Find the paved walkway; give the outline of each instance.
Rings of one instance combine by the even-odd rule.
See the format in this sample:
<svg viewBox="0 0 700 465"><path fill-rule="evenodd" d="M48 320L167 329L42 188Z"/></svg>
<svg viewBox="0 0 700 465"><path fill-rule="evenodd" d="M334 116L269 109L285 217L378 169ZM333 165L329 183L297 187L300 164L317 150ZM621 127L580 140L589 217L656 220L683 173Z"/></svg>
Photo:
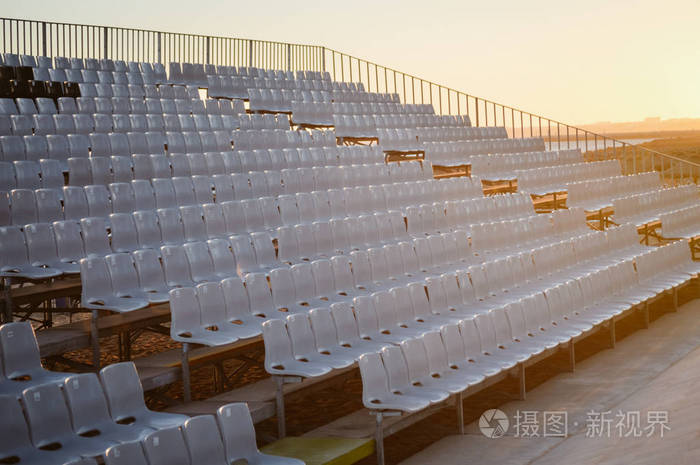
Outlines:
<svg viewBox="0 0 700 465"><path fill-rule="evenodd" d="M482 435L476 422L467 426L467 435L446 437L405 461L401 465L531 464L535 465L564 464L693 464L700 463L700 319L700 298L682 306L678 313L665 315L654 322L648 330L639 330L618 343L616 349L603 351L577 365L575 373L562 373L529 392L525 401L514 401L500 407L511 421L505 437L491 439ZM537 411L537 423L542 436L543 411L566 411L568 416L568 437L516 438L515 416L518 411ZM630 432L635 421L634 416L639 412L641 430L649 426L647 414L659 417L651 437L624 437L617 430L620 411L626 417L619 426L623 433ZM598 422L597 413L611 411L605 418L612 422ZM660 437L662 422L670 428ZM593 426L609 425L609 438L605 426L602 431ZM666 421L655 412L668 412Z"/></svg>

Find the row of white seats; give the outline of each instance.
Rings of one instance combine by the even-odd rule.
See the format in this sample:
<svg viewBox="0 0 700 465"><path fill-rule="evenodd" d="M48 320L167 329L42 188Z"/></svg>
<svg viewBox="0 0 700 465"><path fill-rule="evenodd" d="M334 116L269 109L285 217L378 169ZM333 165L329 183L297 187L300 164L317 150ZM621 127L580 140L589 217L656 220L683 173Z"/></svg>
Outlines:
<svg viewBox="0 0 700 465"><path fill-rule="evenodd" d="M0 248L4 249L3 271L9 275L20 277L41 277L53 269L54 274L77 272L76 261L85 256L99 256L145 248L157 248L164 244L180 244L243 233L276 229L280 257L287 259L298 256L301 243L303 253L326 253L347 251L354 247L406 238L404 218L398 211L372 214L375 210L384 212L390 204L381 192L394 185L378 186L379 190L353 189L321 191L293 196L281 196L278 200L268 197L238 201L225 201L218 204L200 204L203 200L190 195L188 204L177 208L177 195L170 189L170 196L139 197L137 202L128 183L110 185L113 214L108 208L108 193L93 186L86 190L91 201L77 201L81 189L69 188L65 190L65 215L73 219L64 221L59 199L54 198L53 207L42 206L44 201L38 202L38 212L16 219L24 228L24 237L19 226L4 228ZM456 183L432 181L425 185L452 184L453 195L463 188ZM136 187L150 187L147 180L131 183ZM450 196L449 191L441 190L434 194ZM43 199L47 190L40 190L38 199ZM486 200L506 199L510 196L497 196ZM14 191L17 196L25 191ZM37 219L45 223L35 224ZM25 205L24 212L31 209Z"/></svg>
<svg viewBox="0 0 700 465"><path fill-rule="evenodd" d="M289 268L277 268L269 271L270 289L263 272L245 275L245 286L236 278L224 279L220 284L223 291L218 289L215 275L205 287L221 296L212 302L221 302L215 305L206 304L200 300L201 306L191 304L192 299L197 299L195 290L176 290L171 293L173 308L173 338L185 342L180 333L197 334L205 340L208 333L206 327L225 327L233 320L244 326L229 330L229 337L239 337L242 331L256 331L260 322L259 317L280 319L294 313L307 313L309 309L349 300L356 296L383 290L404 293L418 285L420 290L413 293L411 298L426 297L423 280L427 278L429 301L425 300L420 314L431 313L457 316L457 312L468 313L483 307L479 302L489 298L489 292L495 292L506 297L501 290L518 285L523 286L528 281L537 281L538 273L535 269L529 252L469 268L469 253L447 252L436 246L436 240L442 244L443 235L398 244L352 252L349 255L317 260L310 263L300 262ZM459 256L467 260L461 267L470 273L460 275L461 291L454 274L446 275L439 273L455 271L449 264ZM576 263L570 244L568 249L549 249L556 254L555 259L569 258L569 263ZM551 269L536 259L540 279L548 278ZM603 238L604 234L597 233L587 237L580 238L580 242ZM383 305L377 311L392 313L389 305ZM210 345L216 345L216 335L212 335ZM430 270L438 262L431 279ZM490 285L486 281L486 276L492 276ZM176 302L177 297L189 300ZM191 277L185 276L182 280L186 282ZM413 312L409 307L403 311Z"/></svg>
<svg viewBox="0 0 700 465"><path fill-rule="evenodd" d="M144 403L142 386L133 363L125 362L104 367L98 375L90 373L75 375L67 374L62 381L28 387L19 397L6 395L0 396L0 403L6 415L1 429L0 459L50 465L58 463L77 465L96 465L97 461L92 457L102 457L106 465L133 465L198 464L204 460L221 465L239 460L251 460L264 464L269 457L259 452L255 444L253 424L246 404L223 405L216 416L202 416L189 419L183 415L163 413L149 410ZM301 464L298 460L275 458L273 463ZM19 333L20 327L14 324L0 329Z"/></svg>
<svg viewBox="0 0 700 465"><path fill-rule="evenodd" d="M27 98L19 98L15 99L5 98L0 99L0 114L7 115L68 114L92 114L96 113L113 114L126 114L131 113L144 114L148 113L185 114L220 114L236 115L245 113L245 108L242 101L220 101L209 99L203 100L198 97L193 98L186 95L181 98L170 98L146 95L140 95L134 96L120 92L121 95L85 95L76 98L70 97L60 97L56 100L44 97L39 97L35 99Z"/></svg>
<svg viewBox="0 0 700 465"><path fill-rule="evenodd" d="M498 316L505 322L505 309L514 306L519 313L521 305L536 306L543 312L548 307L551 314L568 313L572 307L585 301L591 304L602 297L596 291L606 290L605 297L623 290L635 291L634 284L641 281L649 282L650 274L663 273L664 269L683 266L685 274L680 283L686 282L699 269L689 261L687 251L675 249L668 266L656 270L645 261L637 278L632 260L610 263L599 268L578 262L578 273L556 278L556 274L541 273L538 258L535 266L522 267L531 256L527 254L471 267L466 271L426 279L426 283L414 282L405 287L399 286L348 297L340 302L332 294L318 304L315 297L305 304L306 309L285 308L291 315L265 315L269 320L262 325L266 348L266 370L278 375L317 376L336 368L348 367L360 355L377 351L381 346L398 345L451 323L469 324ZM222 326L231 321L220 311L218 321L213 321L216 307L204 298L197 314L205 315L206 324ZM177 296L181 292L192 297L200 294L201 285L196 290L172 291ZM515 273L515 263L520 263L518 278L507 278L509 271ZM325 334L334 328L339 337L333 338ZM206 340L207 332L198 331L202 340ZM505 348L513 341L499 340ZM230 288L231 282L221 283L222 288ZM481 343L489 343L491 337L481 338ZM191 305L178 309L182 313ZM480 343L477 337L470 345ZM340 344L350 350L340 349Z"/></svg>
<svg viewBox="0 0 700 465"><path fill-rule="evenodd" d="M524 299L531 305L552 302L552 311L559 312L569 307L559 299L575 297L578 303L583 297L592 300L600 297L587 286L594 283L589 273L599 273L596 285L621 287L637 279L632 261L611 263L607 266L599 267L570 258L568 263L575 263L579 271L575 278L565 276L557 278L555 269L551 274L541 269L540 257L535 257L535 268L521 268L518 279L508 282L508 270L514 273L514 265L519 259L514 256L481 266L471 266L466 273L448 274L426 280L427 288L423 283L415 282L405 287L394 287L390 291L381 290L370 296L354 297L354 316L348 299L341 303L333 302L333 296L324 304L308 313L313 333L305 333L309 322L305 313L286 316L286 324L277 316L277 322L269 321L263 325L267 353L266 367L270 373L285 375L317 376L339 366L333 366L333 357L322 357L313 352L317 348L327 354L346 353L342 359L345 366L362 353L372 352L383 345L398 344L452 322L462 322L491 315L506 306L525 304ZM676 265L680 262L686 266L688 272L697 272L697 267L691 265L685 250L685 256L677 257ZM329 364L319 371L304 372L305 367L314 368L314 364L326 359ZM333 320L339 338L328 338L324 333L333 327ZM588 240L601 233L592 233L590 237L579 239L582 248ZM282 353L276 349L286 347L291 336L291 350ZM310 344L319 333L324 334L315 344ZM311 365L299 363L306 355ZM639 280L648 280L648 276L641 272ZM351 350L343 350L336 346L338 342ZM297 336L305 337L304 344L297 340ZM297 344L312 351L296 349ZM520 255L529 261L529 253ZM567 296L569 290L576 293Z"/></svg>
<svg viewBox="0 0 700 465"><path fill-rule="evenodd" d="M579 149L538 152L529 152L513 154L495 154L474 156L470 157L471 167L471 175L480 177L485 180L515 180L515 170L531 169L566 164L579 163L584 161L581 153Z"/></svg>
<svg viewBox="0 0 700 465"><path fill-rule="evenodd" d="M403 104L398 101L390 102L346 102L334 100L335 94L331 94L332 106L332 114L340 116L363 116L384 115L407 116L418 118L416 121L433 121L437 119L441 122L440 126L464 126L468 122L461 116L435 115L430 105L412 104Z"/></svg>
<svg viewBox="0 0 700 465"><path fill-rule="evenodd" d="M575 163L570 164L525 170L518 170L514 173L518 183L518 191L538 195L543 195L555 192L561 192L566 190L567 185L576 182L621 175L621 166L619 160L608 160L604 161Z"/></svg>
<svg viewBox="0 0 700 465"><path fill-rule="evenodd" d="M124 175L125 182L79 186L66 186L61 189L59 167L55 163L49 176L39 182L55 183L55 187L38 189L36 193L30 189L14 189L0 196L0 223L21 225L41 221L51 221L59 219L78 219L89 216L101 216L140 209L164 208L207 203L234 200L290 194L346 187L364 187L356 192L358 205L371 198L367 186L384 184L387 180L401 183L425 179L421 168L413 169L408 165L396 166L389 170L386 164L373 164L275 170L263 172L257 171L209 176L205 175L181 176L132 180ZM436 199L448 199L461 195L467 183L430 181L431 191L422 191ZM155 159L162 158L164 164L168 163L166 156L152 157L143 156L146 166ZM107 164L111 162L114 169L114 161L102 156ZM32 171L28 167L26 175L30 176ZM96 161L101 157L93 157L91 161ZM101 181L109 180L107 175ZM382 190L382 199L386 198Z"/></svg>
<svg viewBox="0 0 700 465"><path fill-rule="evenodd" d="M567 206L581 206L589 211L599 210L613 205L613 199L635 195L646 191L657 190L661 187L661 180L658 172L653 171L641 174L616 176L588 181L575 182L567 185Z"/></svg>
<svg viewBox="0 0 700 465"><path fill-rule="evenodd" d="M168 153L201 153L232 150L232 137L239 141L236 150L275 149L307 149L313 147L336 147L334 133L330 131L302 131L266 130L228 131L180 131L112 132L111 122L107 133L100 132L19 136L15 135L0 136L0 161L10 162L18 160L38 161L45 158L54 159L64 162L71 157L78 157L144 154L165 154L167 148ZM269 145L264 142L269 138L273 139Z"/></svg>
<svg viewBox="0 0 700 465"><path fill-rule="evenodd" d="M471 227L471 243L473 248L480 251L488 257L502 257L523 249L530 249L550 242L554 233L554 227L550 215L541 214L527 218L496 222L476 224Z"/></svg>
<svg viewBox="0 0 700 465"><path fill-rule="evenodd" d="M247 95L250 110L254 112L292 112L292 102L303 100L302 89L297 89L273 87L260 87L260 84L242 82L235 82L238 78L231 78L233 82L227 92L240 98L246 98L242 91L247 87ZM388 94L366 93L369 97L366 103L376 105L378 111L386 110L388 112L393 111L398 112L423 111L423 107L419 107L407 105L402 105L396 101ZM346 100L351 92L337 92L333 91L332 96L333 101ZM336 106L334 102L331 107L335 111Z"/></svg>
<svg viewBox="0 0 700 465"><path fill-rule="evenodd" d="M31 189L48 188L59 189L63 187L64 183L63 169L61 164L58 160L42 159L38 161L33 161L23 160L10 163L6 162L0 162L0 192L8 192L13 189Z"/></svg>
<svg viewBox="0 0 700 465"><path fill-rule="evenodd" d="M535 215L533 204L529 196L521 193L500 194L484 197L473 195L471 199L465 197L463 200L456 200L445 202L445 213L447 217L447 226L453 230L464 230L470 234L470 225L475 224L529 217ZM421 199L413 199L413 204L421 204ZM477 184L480 182L477 178L473 183Z"/></svg>
<svg viewBox="0 0 700 465"><path fill-rule="evenodd" d="M336 146L336 134L332 131L313 131L313 136L308 131L300 131L276 129L263 129L259 130L238 130L231 132L235 150L275 149L294 148L301 148L315 146Z"/></svg>
<svg viewBox="0 0 700 465"><path fill-rule="evenodd" d="M239 67L224 65L203 64L203 68L206 75L241 76L267 78L272 78L306 80L322 80L331 81L330 73L326 72L307 70L298 70L294 71L278 70L266 68L250 67L241 66ZM177 66L183 67L183 63L176 63L172 66L175 66L175 72L177 75ZM200 66L195 64L191 64L191 66Z"/></svg>
<svg viewBox="0 0 700 465"><path fill-rule="evenodd" d="M46 114L26 115L0 115L0 136L22 136L58 134L65 135L75 133L85 134L94 133L124 132L175 131L231 131L240 127L240 120L238 115L201 114L191 115L180 115L156 113L142 114L117 114L113 115L97 113L93 114L80 113L76 114L62 114L50 115Z"/></svg>
<svg viewBox="0 0 700 465"><path fill-rule="evenodd" d="M507 138L508 134L504 127L491 126L479 127L470 126L469 120L469 116L461 115L465 122L464 126L444 124L440 127L430 126L423 124L418 124L417 130L420 140L427 142L447 142L464 140L485 139L492 139Z"/></svg>
<svg viewBox="0 0 700 465"><path fill-rule="evenodd" d="M426 159L435 164L446 165L462 165L471 163L469 160L472 155L530 152L544 151L544 141L540 138L525 138L521 139L500 139L447 142L424 142L423 145L426 155Z"/></svg>
<svg viewBox="0 0 700 465"><path fill-rule="evenodd" d="M59 97L57 101L58 105L51 98L39 97L35 99L27 98L16 98L14 103L10 98L2 99L2 114L9 115L17 114L22 115L51 114L98 114L181 114L185 115L198 114L208 114L205 101L196 97L174 98L163 98L115 96L93 96L85 95L78 97ZM218 105L218 111L211 111L215 113L236 114L246 113L241 100L229 105ZM216 105L211 104L211 110L216 110Z"/></svg>
<svg viewBox="0 0 700 465"><path fill-rule="evenodd" d="M69 82L81 84L103 85L120 84L126 85L128 84L137 85L155 85L160 84L158 76L152 73L131 72L78 69L47 68L35 67L33 73L35 80L61 82Z"/></svg>
<svg viewBox="0 0 700 465"><path fill-rule="evenodd" d="M374 147L360 146L322 148L242 151L234 152L229 151L197 153L175 153L167 155L160 154L104 157L105 156L72 157L67 160L70 185L79 186L94 184L108 184L112 182L128 182L134 179L144 179L199 175L208 175L212 176L239 173L273 171L281 172L283 178L295 175L284 170L311 169L322 170L327 167L383 163L383 154ZM11 172L8 172L0 185L12 185ZM309 179L312 174L299 173L302 178ZM423 171L430 169L426 166Z"/></svg>
<svg viewBox="0 0 700 465"><path fill-rule="evenodd" d="M671 212L663 213L659 216L662 226L662 236L669 238L684 238L689 239L700 235L700 204L680 209Z"/></svg>
<svg viewBox="0 0 700 465"><path fill-rule="evenodd" d="M380 412L397 411L410 413L420 411L493 376L510 369L545 351L569 344L577 337L610 320L663 291L655 282L661 278L669 289L687 283L697 271L697 267L689 267L687 250L669 246L638 257L637 264L650 273L635 273L633 261L627 261L606 270L597 271L582 279L569 281L548 291L523 298L472 318L433 329L416 338L406 338L394 347L384 347L381 351L360 356L359 363L363 386L363 403L366 408ZM302 346L308 353L295 352L289 337L297 331L295 324L286 339L280 334L282 341L277 348L287 345L290 350L286 353L277 352L281 366L288 364L297 375L324 372L323 356L308 342ZM305 370L304 356L309 358L309 369ZM672 259L664 260L664 254L673 255Z"/></svg>
<svg viewBox="0 0 700 465"><path fill-rule="evenodd" d="M284 114L244 114L240 116L240 129L290 129L290 121L288 116Z"/></svg>
<svg viewBox="0 0 700 465"><path fill-rule="evenodd" d="M165 67L159 63L140 62L119 60L69 57L57 56L53 57L28 55L23 54L4 53L0 61L3 65L10 66L25 66L62 69L75 69L79 70L83 69L113 71L128 72L139 72L148 74L165 72Z"/></svg>
<svg viewBox="0 0 700 465"><path fill-rule="evenodd" d="M10 162L22 160L37 161L48 158L64 162L71 157L90 157L129 156L133 154L157 154L164 155L167 147L169 153L187 153L200 154L208 152L231 151L230 134L220 131L208 131L164 132L151 131L144 133L135 132L123 133L114 132L106 133L70 134L66 135L59 134L24 136L0 136L1 161ZM301 147L307 146L309 140L305 140Z"/></svg>
<svg viewBox="0 0 700 465"><path fill-rule="evenodd" d="M296 124L301 124L325 126L334 126L336 117L341 123L343 120L342 116L353 116L354 111L343 111L343 105L353 105L345 103L336 104L329 101L321 101L291 100L291 106L292 118ZM442 116L430 114L414 114L410 115L399 114L413 120L413 126L455 126L462 127L455 124L461 117ZM388 106L397 104L386 104L387 106L378 103L369 105L367 114L386 114L390 112L398 113L397 109Z"/></svg>
<svg viewBox="0 0 700 465"><path fill-rule="evenodd" d="M261 83L256 83L254 78L242 76L212 75L210 74L206 76L206 82L204 86L207 90L208 96L214 98L237 99L249 99L248 89L252 87L258 87ZM300 91L319 91L330 92L333 86L330 81L311 79L298 79L294 80L275 80L271 83L262 83L266 86L272 86Z"/></svg>
<svg viewBox="0 0 700 465"><path fill-rule="evenodd" d="M693 184L684 186L660 189L639 194L616 199L613 200L614 218L616 222L628 222L633 223L639 226L652 222L657 221L662 214L698 204L698 190L697 186Z"/></svg>

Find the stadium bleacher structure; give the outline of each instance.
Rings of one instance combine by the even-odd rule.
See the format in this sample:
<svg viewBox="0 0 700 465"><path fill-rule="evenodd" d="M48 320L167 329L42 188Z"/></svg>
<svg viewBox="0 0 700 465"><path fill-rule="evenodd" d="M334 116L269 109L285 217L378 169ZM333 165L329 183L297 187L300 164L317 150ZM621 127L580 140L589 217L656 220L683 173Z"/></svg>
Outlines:
<svg viewBox="0 0 700 465"><path fill-rule="evenodd" d="M18 456L21 463L49 463L101 456L106 464L224 463L244 458L250 463L300 463L259 453L250 414L244 404L221 406L216 415L190 418L147 410L137 372L132 363L109 364L96 375L49 372L41 368L39 349L28 323L12 323L11 291L21 283L55 282L80 275L80 309L91 313L91 340L95 369L99 369L99 322L105 313L134 314L154 306L169 308L171 339L181 343L185 402L190 401L189 359L192 347L219 347L264 340L265 368L276 381L275 409L280 437L285 436L284 386L359 366L365 408L376 416L376 450L383 464L383 418L456 404L462 432L462 398L492 380L516 374L524 396L524 368L560 349L568 351L574 367L574 342L601 328L609 329L613 345L615 321L633 311L648 312L648 303L689 283L699 271L684 240L655 247L640 244L638 230L647 227L643 237L693 238L700 234L697 186L664 187L657 172L624 175L619 160L585 162L580 150L546 151L542 138L510 138L504 127L473 127L468 116L436 115L432 105L402 104L398 95L366 92L361 83L333 82L328 73L177 63L163 64L3 54L0 71L6 93L0 100L0 274L4 279L6 324L0 328L0 400L9 414L0 421L0 459ZM565 193L568 209L537 213L532 198ZM612 207L615 227L598 231L587 224L587 213ZM471 166L470 177L435 178L432 166ZM485 196L485 185L502 181L518 191ZM663 236L647 230L654 221L663 226ZM19 335L22 345L8 340Z"/></svg>

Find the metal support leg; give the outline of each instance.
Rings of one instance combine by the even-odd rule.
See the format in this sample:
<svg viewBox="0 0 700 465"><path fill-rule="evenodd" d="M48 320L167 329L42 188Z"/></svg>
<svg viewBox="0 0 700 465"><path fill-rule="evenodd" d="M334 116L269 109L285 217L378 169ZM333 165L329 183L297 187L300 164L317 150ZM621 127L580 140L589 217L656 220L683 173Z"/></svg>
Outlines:
<svg viewBox="0 0 700 465"><path fill-rule="evenodd" d="M570 372L574 372L575 370L575 344L573 338L569 343L569 368Z"/></svg>
<svg viewBox="0 0 700 465"><path fill-rule="evenodd" d="M675 288L673 290L672 296L673 294L673 306L674 312L677 312L679 307L678 304L678 290L679 289Z"/></svg>
<svg viewBox="0 0 700 465"><path fill-rule="evenodd" d="M520 400L525 400L526 396L525 373L525 365L521 363L519 367L519 392Z"/></svg>
<svg viewBox="0 0 700 465"><path fill-rule="evenodd" d="M284 382L284 377L280 376L276 376L275 379L277 388L276 391L276 412L278 427L278 439L283 439L286 435L286 426L285 413L284 394L283 390Z"/></svg>
<svg viewBox="0 0 700 465"><path fill-rule="evenodd" d="M190 348L188 343L183 343L182 348L182 357L181 364L183 387L183 397L185 403L191 402L191 381L190 376L189 353Z"/></svg>
<svg viewBox="0 0 700 465"><path fill-rule="evenodd" d="M615 326L615 321L616 320L612 319L609 324L610 348L615 348L616 343Z"/></svg>
<svg viewBox="0 0 700 465"><path fill-rule="evenodd" d="M649 303L647 302L646 301L643 310L643 324L645 329L648 329L650 325L650 316Z"/></svg>
<svg viewBox="0 0 700 465"><path fill-rule="evenodd" d="M99 340L98 325L97 321L99 316L98 310L92 310L91 315L90 330L91 328L91 339L92 349L93 367L97 373L100 369L100 345Z"/></svg>
<svg viewBox="0 0 700 465"><path fill-rule="evenodd" d="M3 318L4 323L12 322L13 318L12 313L12 308L11 285L11 278L2 278L3 294L4 307Z"/></svg>
<svg viewBox="0 0 700 465"><path fill-rule="evenodd" d="M464 421L463 400L463 392L459 392L456 397L456 407L458 426L458 430L460 435L464 435L465 433Z"/></svg>
<svg viewBox="0 0 700 465"><path fill-rule="evenodd" d="M376 452L377 458L377 465L384 465L385 461L384 453L383 434L383 427L382 422L383 416L382 412L376 412L375 443Z"/></svg>

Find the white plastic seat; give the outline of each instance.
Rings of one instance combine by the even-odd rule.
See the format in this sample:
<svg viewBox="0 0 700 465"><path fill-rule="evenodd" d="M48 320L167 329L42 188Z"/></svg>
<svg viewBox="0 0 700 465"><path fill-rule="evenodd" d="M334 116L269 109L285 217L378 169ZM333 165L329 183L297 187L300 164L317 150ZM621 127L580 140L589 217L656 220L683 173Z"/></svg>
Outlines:
<svg viewBox="0 0 700 465"><path fill-rule="evenodd" d="M135 197L131 183L110 183L108 187L110 194L112 206L112 211L115 213L132 213L136 208Z"/></svg>
<svg viewBox="0 0 700 465"><path fill-rule="evenodd" d="M32 265L29 261L27 246L25 241L25 237L19 227L13 226L0 227L0 275L7 277L23 277L33 279L44 279L54 277L59 275L63 272L60 269L48 268Z"/></svg>
<svg viewBox="0 0 700 465"><path fill-rule="evenodd" d="M198 205L180 206L180 214L185 241L202 241L208 239L207 229L204 220L202 208Z"/></svg>
<svg viewBox="0 0 700 465"><path fill-rule="evenodd" d="M242 459L251 465L303 465L302 461L296 459L264 454L257 449L254 425L247 406L244 402L221 406L217 412L217 421L223 438L226 455L226 463L233 463Z"/></svg>
<svg viewBox="0 0 700 465"><path fill-rule="evenodd" d="M143 449L140 442L127 442L122 444L116 445L109 448L104 452L104 460L106 465L148 465L147 459L144 455Z"/></svg>
<svg viewBox="0 0 700 465"><path fill-rule="evenodd" d="M9 322L0 327L0 346L2 356L1 360L4 372L3 376L9 380L18 381L24 387L46 383L60 383L68 376L64 373L48 371L42 367L39 348L33 328L28 322Z"/></svg>
<svg viewBox="0 0 700 465"><path fill-rule="evenodd" d="M57 384L49 383L27 388L22 395L23 403L30 426L30 434L35 447L40 448L52 445L58 445L61 451L70 454L74 457L86 456L87 457L100 455L105 449L114 444L99 437L88 438L79 436L73 432L70 421L70 415L60 388ZM45 420L51 417L51 421Z"/></svg>
<svg viewBox="0 0 700 465"><path fill-rule="evenodd" d="M103 185L90 185L84 187L85 196L87 200L88 208L88 214L93 217L100 217L105 218L112 212L112 208L107 187Z"/></svg>
<svg viewBox="0 0 700 465"><path fill-rule="evenodd" d="M87 257L100 257L112 253L107 228L106 217L87 217L80 220L81 234L83 241L85 252Z"/></svg>
<svg viewBox="0 0 700 465"><path fill-rule="evenodd" d="M50 223L54 221L64 220L60 195L62 191L57 189L37 189L35 193L37 212L37 218L40 223Z"/></svg>
<svg viewBox="0 0 700 465"><path fill-rule="evenodd" d="M68 263L64 262L59 259L57 244L51 226L46 223L31 224L26 226L24 232L26 239L29 263L33 266L39 266L59 270L64 273L69 273L71 274L80 272L78 263ZM80 242L80 237L74 239Z"/></svg>
<svg viewBox="0 0 700 465"><path fill-rule="evenodd" d="M315 337L310 324L308 315L304 314L293 314L288 316L286 320L287 330L291 343L292 351L291 355L297 360L304 360L313 363L318 363L329 366L333 369L341 369L351 366L355 361L355 357L346 354L323 352L316 346Z"/></svg>
<svg viewBox="0 0 700 465"><path fill-rule="evenodd" d="M36 200L34 191L27 189L12 189L10 193L11 214L12 224L22 226L26 224L38 222L38 214Z"/></svg>
<svg viewBox="0 0 700 465"><path fill-rule="evenodd" d="M148 306L148 301L138 297L132 297L128 295L119 296L115 295L107 263L103 257L93 257L80 260L82 291L81 301L85 308L110 310L117 312L127 312L137 310Z"/></svg>
<svg viewBox="0 0 700 465"><path fill-rule="evenodd" d="M15 395L0 395L0 408L3 412L3 421L0 426L0 459L9 462L50 464L58 462L62 463L75 457L74 452L61 450L45 451L39 450L32 444L29 429L20 403Z"/></svg>
<svg viewBox="0 0 700 465"><path fill-rule="evenodd" d="M362 382L363 391L362 396L364 406L369 409L409 412L415 412L427 408L432 402L423 396L417 397L409 395L397 394L390 391L389 386L389 379L380 354L378 353L369 353L361 356L358 360Z"/></svg>
<svg viewBox="0 0 700 465"><path fill-rule="evenodd" d="M262 325L262 331L265 344L265 368L268 373L279 375L289 375L307 377L314 377L323 375L331 371L331 367L323 363L311 361L298 360L294 358L292 344L284 320L276 319L266 320Z"/></svg>
<svg viewBox="0 0 700 465"><path fill-rule="evenodd" d="M156 250L150 249L141 249L133 252L132 255L138 278L140 288L145 294L150 303L158 303L167 302L169 298L168 293L170 289L165 282L165 278L161 263L159 254Z"/></svg>
<svg viewBox="0 0 700 465"><path fill-rule="evenodd" d="M93 373L85 373L70 376L66 378L62 386L71 419L73 430L76 434L99 438L115 443L137 441L150 432L150 428L134 425L121 425L114 422L110 416L107 403L102 386L97 375Z"/></svg>
<svg viewBox="0 0 700 465"><path fill-rule="evenodd" d="M195 283L190 273L189 264L184 250L181 246L165 245L160 250L163 262L163 266L166 280L166 284L170 287L181 287L194 286Z"/></svg>
<svg viewBox="0 0 700 465"><path fill-rule="evenodd" d="M144 402L143 391L136 368L132 362L123 362L109 365L100 370L100 378L108 403L111 417L116 422L126 424L134 424L138 426L146 426L156 429L181 426L188 418L183 415L173 414L148 410Z"/></svg>
<svg viewBox="0 0 700 465"><path fill-rule="evenodd" d="M218 326L204 323L203 316L197 290L192 287L184 287L171 290L170 295L172 318L170 334L172 339L184 343L194 343L203 344L209 346L216 346L235 342L238 338L223 331L218 331Z"/></svg>
<svg viewBox="0 0 700 465"><path fill-rule="evenodd" d="M248 318L246 322L232 318L232 313L227 310L226 294L219 282L210 282L200 284L196 286L197 296L201 311L201 325L206 328L210 328L215 329L214 334L223 337L227 337L235 339L245 339L259 335L261 331L258 322L253 322Z"/></svg>
<svg viewBox="0 0 700 465"><path fill-rule="evenodd" d="M189 459L189 463L207 463L213 465L222 465L226 464L225 451L220 431L213 415L200 415L187 420L182 428L182 433L186 442Z"/></svg>

